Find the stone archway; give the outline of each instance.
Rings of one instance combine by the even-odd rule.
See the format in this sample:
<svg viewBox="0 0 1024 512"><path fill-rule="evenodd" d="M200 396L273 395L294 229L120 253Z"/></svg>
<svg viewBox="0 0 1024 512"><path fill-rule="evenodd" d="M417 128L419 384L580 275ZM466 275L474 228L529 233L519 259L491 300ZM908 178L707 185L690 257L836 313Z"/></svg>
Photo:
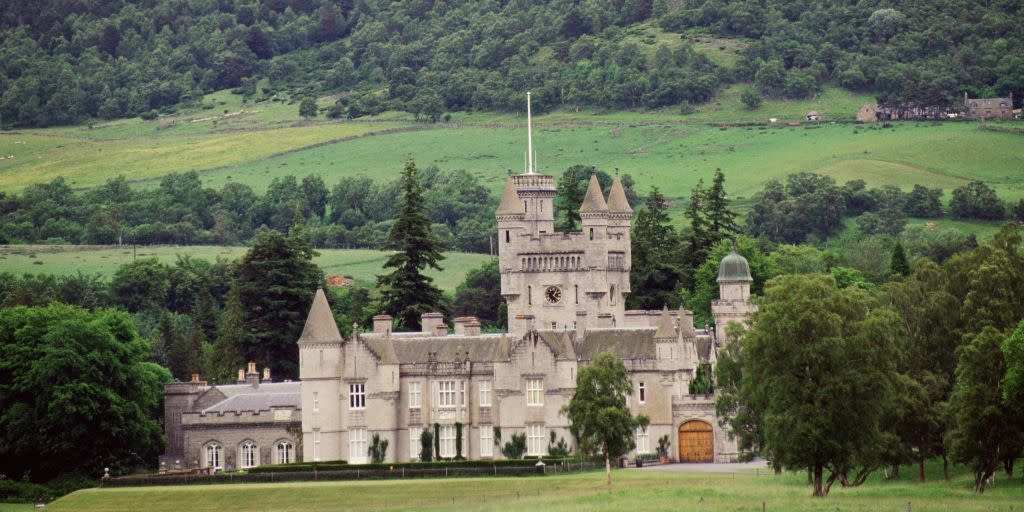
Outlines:
<svg viewBox="0 0 1024 512"><path fill-rule="evenodd" d="M680 425L678 433L679 462L693 462L706 463L714 461L713 429L709 423L698 420L691 420Z"/></svg>

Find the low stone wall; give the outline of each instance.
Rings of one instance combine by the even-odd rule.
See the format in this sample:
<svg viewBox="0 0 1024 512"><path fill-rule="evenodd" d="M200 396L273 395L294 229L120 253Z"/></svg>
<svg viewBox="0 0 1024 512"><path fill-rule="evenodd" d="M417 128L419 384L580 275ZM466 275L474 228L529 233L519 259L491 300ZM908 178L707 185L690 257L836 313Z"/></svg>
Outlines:
<svg viewBox="0 0 1024 512"><path fill-rule="evenodd" d="M566 461L538 467L534 466L507 466L497 465L478 467L450 467L418 468L396 467L392 469L363 469L356 465L344 470L246 473L222 473L214 475L187 474L181 475L173 475L131 476L107 479L100 483L102 487L158 486L287 482L374 479L435 478L453 477L512 476L538 476L546 474L584 471L603 468L603 465L591 461L573 462Z"/></svg>

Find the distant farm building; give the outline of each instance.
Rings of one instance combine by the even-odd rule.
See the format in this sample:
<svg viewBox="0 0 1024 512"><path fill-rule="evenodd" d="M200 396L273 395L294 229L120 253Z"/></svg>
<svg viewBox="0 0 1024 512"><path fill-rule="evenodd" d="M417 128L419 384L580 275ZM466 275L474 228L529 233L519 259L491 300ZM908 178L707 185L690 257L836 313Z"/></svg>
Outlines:
<svg viewBox="0 0 1024 512"><path fill-rule="evenodd" d="M957 113L950 109L945 107L918 107L896 106L882 106L875 104L865 104L858 111L855 118L860 122L872 122L896 120L929 119L944 119L956 117Z"/></svg>
<svg viewBox="0 0 1024 512"><path fill-rule="evenodd" d="M1013 103L1012 92L1008 97L1002 98L969 98L965 91L964 100L965 116L969 119L987 119L991 118L1006 119L1013 117Z"/></svg>

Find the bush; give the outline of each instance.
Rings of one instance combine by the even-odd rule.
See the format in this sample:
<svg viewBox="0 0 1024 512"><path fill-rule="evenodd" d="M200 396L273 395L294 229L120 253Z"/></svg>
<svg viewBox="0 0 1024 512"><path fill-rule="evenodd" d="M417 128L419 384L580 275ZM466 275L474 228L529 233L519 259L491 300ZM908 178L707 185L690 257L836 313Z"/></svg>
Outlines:
<svg viewBox="0 0 1024 512"><path fill-rule="evenodd" d="M741 102L745 105L748 110L756 110L762 103L762 96L753 87L747 88L741 93Z"/></svg>
<svg viewBox="0 0 1024 512"><path fill-rule="evenodd" d="M415 469L474 468L507 467L531 467L540 458L534 455L520 459L490 460L446 460L423 462L378 463L350 465L344 461L332 462L308 463L304 462L288 464L258 466L249 470L250 474L275 473L284 473L312 471L351 471L388 470ZM577 459L559 458L544 458L545 464L556 464L568 460L577 461Z"/></svg>
<svg viewBox="0 0 1024 512"><path fill-rule="evenodd" d="M153 120L157 118L159 113L155 110L150 110L140 114L140 118L144 120Z"/></svg>

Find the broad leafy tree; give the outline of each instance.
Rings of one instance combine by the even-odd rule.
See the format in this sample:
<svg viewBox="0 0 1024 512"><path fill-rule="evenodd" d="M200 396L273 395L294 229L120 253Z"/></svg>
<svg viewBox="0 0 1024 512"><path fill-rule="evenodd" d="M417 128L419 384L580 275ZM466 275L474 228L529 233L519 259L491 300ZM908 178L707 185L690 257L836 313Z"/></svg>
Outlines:
<svg viewBox="0 0 1024 512"><path fill-rule="evenodd" d="M424 273L429 268L441 270L439 263L444 259L426 213L423 198L423 189L415 163L410 156L405 165L401 180L402 189L397 217L388 234L387 241L383 249L393 251L384 266L385 270L391 269L390 273L378 276L377 283L381 290L380 302L382 309L393 316L401 328L414 329L419 325L421 313L447 311L448 305L443 293L433 283L433 279Z"/></svg>
<svg viewBox="0 0 1024 512"><path fill-rule="evenodd" d="M788 275L769 281L752 325L740 342L743 361L739 401L750 404L761 416L763 432L763 450L770 460L792 470L812 470L814 496L825 496L837 478L857 484L882 462L875 450L883 441L882 418L892 402L893 382L897 375L893 354L895 342L901 334L901 319L859 288L837 289L831 277L816 275Z"/></svg>
<svg viewBox="0 0 1024 512"><path fill-rule="evenodd" d="M607 487L612 487L610 461L635 448L635 432L638 427L646 428L650 420L644 415L633 417L626 404L626 399L633 391L629 375L622 361L609 353L599 353L590 364L581 368L578 373L575 393L569 403L561 411L569 417L571 430L583 451L589 453L602 453L605 461Z"/></svg>
<svg viewBox="0 0 1024 512"><path fill-rule="evenodd" d="M18 479L30 474L33 480L45 480L63 472L80 471L94 476L106 466L120 472L142 463L153 464L163 445L163 429L159 422L163 384L171 379L168 370L146 361L150 351L146 342L139 338L128 314L112 310L87 311L78 307L55 303L45 307L0 309L0 395L0 470L11 479Z"/></svg>

